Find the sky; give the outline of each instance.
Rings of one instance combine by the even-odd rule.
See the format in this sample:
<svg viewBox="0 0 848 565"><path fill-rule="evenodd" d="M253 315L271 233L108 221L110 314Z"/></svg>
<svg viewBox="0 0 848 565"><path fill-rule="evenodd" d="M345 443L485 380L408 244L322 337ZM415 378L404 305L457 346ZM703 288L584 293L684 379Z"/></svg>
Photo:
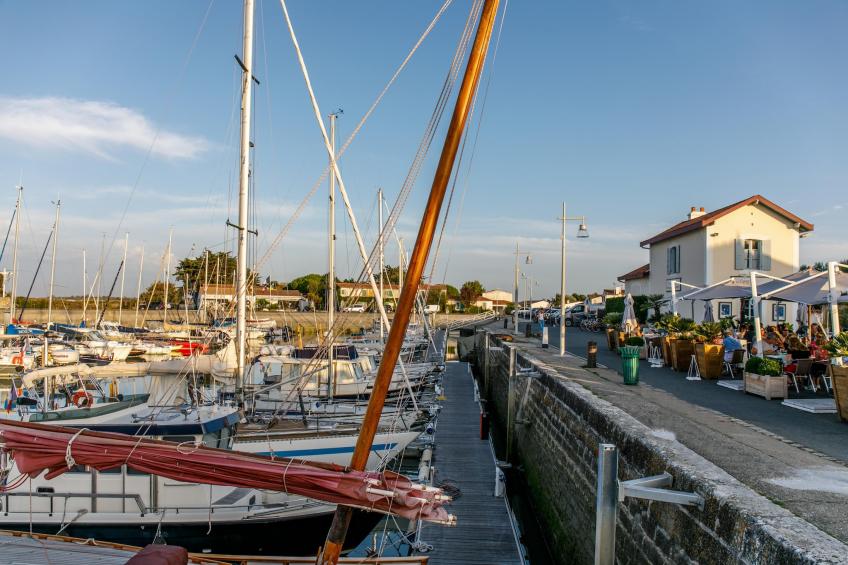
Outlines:
<svg viewBox="0 0 848 565"><path fill-rule="evenodd" d="M560 209L586 217L590 239L574 240L577 224L568 225L568 290L586 292L613 286L616 277L648 261L638 243L684 218L691 205L714 209L759 193L816 225L801 245L802 263L847 257L845 215L848 204L848 76L843 70L848 51L848 3L840 1L625 0L501 2L501 15L481 87L432 280L457 285L476 278L487 288L512 289L515 244L534 257L521 270L535 281L534 296L558 293L560 266ZM55 218L54 201L62 199L55 278L57 294L79 294L103 263L102 289L108 293L129 234L125 294L134 296L143 252L142 286L161 276L170 233L173 259L235 247L225 221L237 219L239 68L233 56L241 53L242 10L239 2L218 0L81 1L0 0L0 45L6 54L0 83L0 239L9 225L19 184L24 186L19 249L19 294L29 286ZM255 31L254 154L252 214L254 256L263 256L322 173L328 160L278 0L257 0ZM337 126L339 145L347 138L444 2L290 0L288 6L323 115L343 108ZM406 178L441 90L471 5L468 0L453 0L339 162L357 220L370 247L377 231L376 189L382 187L391 206ZM258 271L279 281L327 269L327 187L325 182ZM411 249L452 107L451 100L397 227ZM339 277L358 276L361 266L349 219L337 209L337 266ZM46 295L50 264L42 266L32 294ZM0 266L11 269L14 236L10 236ZM397 246L387 247L387 263L397 264Z"/></svg>

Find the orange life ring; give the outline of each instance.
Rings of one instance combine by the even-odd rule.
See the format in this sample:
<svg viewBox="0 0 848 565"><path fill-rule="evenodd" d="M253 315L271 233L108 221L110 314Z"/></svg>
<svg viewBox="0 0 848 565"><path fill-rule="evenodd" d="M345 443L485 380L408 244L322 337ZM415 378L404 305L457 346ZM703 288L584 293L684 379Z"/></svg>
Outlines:
<svg viewBox="0 0 848 565"><path fill-rule="evenodd" d="M11 362L14 365L23 365L23 354L17 354L12 357Z"/></svg>
<svg viewBox="0 0 848 565"><path fill-rule="evenodd" d="M72 397L73 404L79 408L82 408L87 406L91 406L94 397L82 389L78 389Z"/></svg>

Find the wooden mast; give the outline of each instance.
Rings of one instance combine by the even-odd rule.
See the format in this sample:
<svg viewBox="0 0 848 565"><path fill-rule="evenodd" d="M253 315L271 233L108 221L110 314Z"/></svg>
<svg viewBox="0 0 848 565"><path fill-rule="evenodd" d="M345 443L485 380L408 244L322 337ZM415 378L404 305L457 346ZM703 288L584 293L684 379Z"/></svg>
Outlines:
<svg viewBox="0 0 848 565"><path fill-rule="evenodd" d="M483 8L475 38L455 106L413 251L408 263L408 269L367 409L349 468L364 471L388 390L414 305L418 286L426 264L447 186L449 181L459 145L483 67L496 17L499 0L486 0ZM339 505L337 509L325 543L320 562L325 565L337 565L352 515L352 508Z"/></svg>

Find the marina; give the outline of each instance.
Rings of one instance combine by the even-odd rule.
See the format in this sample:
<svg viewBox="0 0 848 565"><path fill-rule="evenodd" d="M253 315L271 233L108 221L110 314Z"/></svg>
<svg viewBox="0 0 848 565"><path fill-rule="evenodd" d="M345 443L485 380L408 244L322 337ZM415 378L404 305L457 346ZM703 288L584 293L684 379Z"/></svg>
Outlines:
<svg viewBox="0 0 848 565"><path fill-rule="evenodd" d="M838 148L846 142L840 53L848 52L848 12L829 4L753 3L740 7L509 1L345 2L274 0L56 3L0 3L9 50L9 87L0 91L0 302L0 564L255 565L730 565L848 565L848 264L841 183L848 171Z"/></svg>

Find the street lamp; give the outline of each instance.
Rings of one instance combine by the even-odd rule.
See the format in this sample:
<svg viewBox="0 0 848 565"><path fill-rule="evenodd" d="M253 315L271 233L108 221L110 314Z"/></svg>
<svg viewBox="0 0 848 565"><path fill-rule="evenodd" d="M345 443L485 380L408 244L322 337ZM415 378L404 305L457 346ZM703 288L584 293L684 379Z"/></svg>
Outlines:
<svg viewBox="0 0 848 565"><path fill-rule="evenodd" d="M566 281L566 223L569 221L579 221L577 234L576 238L588 238L589 236L585 216L568 217L566 214L566 206L564 201L562 204L562 215L559 219L561 223L561 282L560 305L560 329L559 334L560 356L565 356L565 303Z"/></svg>
<svg viewBox="0 0 848 565"><path fill-rule="evenodd" d="M514 253L515 257L514 286L514 293L513 297L514 309L513 313L514 335L518 335L518 329L519 321L518 314L519 292L519 277L520 271L519 260L522 255L526 253L525 260L525 264L532 264L532 258L530 254L525 251L520 251L518 243L516 243L516 249Z"/></svg>

